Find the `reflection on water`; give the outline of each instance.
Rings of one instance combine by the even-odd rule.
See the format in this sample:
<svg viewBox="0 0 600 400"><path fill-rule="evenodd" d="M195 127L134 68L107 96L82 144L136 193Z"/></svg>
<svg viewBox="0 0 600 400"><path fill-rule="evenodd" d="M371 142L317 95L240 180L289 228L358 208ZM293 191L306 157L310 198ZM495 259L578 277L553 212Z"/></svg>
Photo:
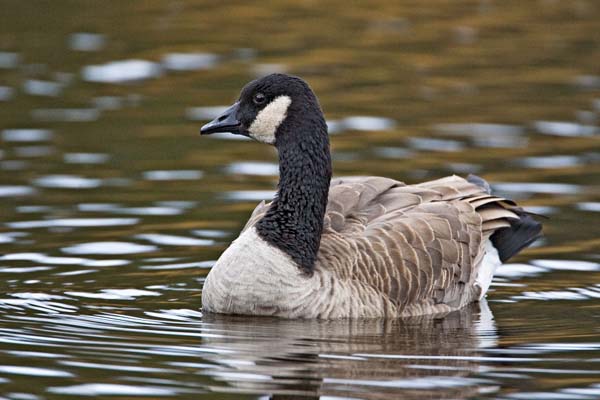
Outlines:
<svg viewBox="0 0 600 400"><path fill-rule="evenodd" d="M203 357L215 365L210 369L197 365L198 372L212 377L217 381L215 390L230 392L247 392L268 390L309 395L364 396L384 398L399 390L403 390L405 398L467 398L475 394L495 390L486 379L473 377L485 359L479 351L496 343L496 331L491 314L484 301L481 312L478 306L437 319L422 318L400 322L394 321L303 321L253 320L219 316L204 316L203 321L208 329L203 330L216 334L203 340L207 347L214 350ZM380 393L376 396L371 396L374 390Z"/></svg>
<svg viewBox="0 0 600 400"><path fill-rule="evenodd" d="M600 77L598 73L600 10L593 1L471 2L464 1L415 4L333 2L321 10L308 3L214 5L191 0L173 3L49 4L12 3L4 6L0 37L0 274L4 286L0 298L0 397L10 399L61 399L88 396L119 398L341 398L364 399L413 398L600 399L598 309L600 298L600 201ZM233 134L198 138L198 127L220 113L250 78L272 72L288 72L305 76L320 97L331 135L336 175L383 175L409 182L452 174L478 173L490 181L495 192L521 201L529 211L547 216L544 238L499 271L486 302L446 316L396 321L296 321L203 315L200 308L202 281L222 251L239 232L256 202L273 197L278 171L273 150Z"/></svg>
<svg viewBox="0 0 600 400"><path fill-rule="evenodd" d="M62 296L23 292L16 298L2 299L0 306L9 314L1 342L9 349L3 352L4 363L0 370L14 385L34 377L50 377L45 392L67 395L122 395L159 396L151 390L188 399L208 391L226 394L273 393L317 398L321 395L357 398L387 398L401 393L403 398L468 398L500 395L502 382L530 385L531 380L567 376L578 380L579 386L562 389L564 393L580 390L592 390L596 376L593 355L600 350L598 342L568 343L502 342L502 335L535 336L537 330L509 322L501 334L485 301L443 317L427 317L398 321L293 321L275 319L204 315L195 310L174 308L145 311L134 305L146 299L146 304L166 304L164 297L177 288L160 287L155 290L123 289L104 289L98 292L67 291ZM103 310L85 311L77 306L78 299L104 301ZM566 328L548 318L535 318L552 330ZM77 383L72 378L76 376L85 377L87 383ZM35 367L23 365L23 360L35 361ZM574 352L587 354L587 359L577 358ZM575 333L577 328L569 327L564 333ZM29 324L38 325L37 329L26 328ZM107 381L106 376L120 377Z"/></svg>

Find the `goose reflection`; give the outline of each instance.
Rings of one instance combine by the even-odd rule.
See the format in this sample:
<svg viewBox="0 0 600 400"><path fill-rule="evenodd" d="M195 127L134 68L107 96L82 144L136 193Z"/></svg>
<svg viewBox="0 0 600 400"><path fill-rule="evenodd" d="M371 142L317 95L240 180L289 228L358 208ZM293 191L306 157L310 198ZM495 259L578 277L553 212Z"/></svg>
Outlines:
<svg viewBox="0 0 600 400"><path fill-rule="evenodd" d="M493 382L477 378L476 374L482 367L479 358L484 348L496 346L496 330L491 312L486 302L482 301L462 310L443 315L397 320L345 320L335 321L289 320L229 316L208 314L203 317L203 346L215 351L204 358L216 366L207 372L213 382L208 389L223 393L270 393L272 399L317 399L321 396L339 396L348 398L385 399L400 395L405 399L460 399L473 397L484 390L494 390Z"/></svg>

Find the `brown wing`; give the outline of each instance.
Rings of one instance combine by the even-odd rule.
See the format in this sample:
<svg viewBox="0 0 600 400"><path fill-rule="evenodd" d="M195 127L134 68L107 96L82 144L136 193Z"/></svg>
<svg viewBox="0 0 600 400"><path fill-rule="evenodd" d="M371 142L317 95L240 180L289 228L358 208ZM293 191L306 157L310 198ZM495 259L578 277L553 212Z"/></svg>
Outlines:
<svg viewBox="0 0 600 400"><path fill-rule="evenodd" d="M459 177L450 177L411 186L387 178L371 177L338 179L332 182L317 267L333 270L340 279L357 280L387 295L403 315L427 313L459 307L479 297L480 289L474 283L479 265L484 254L484 241L497 229L510 226L509 220L519 218L510 209L515 206L512 202L489 194L482 188Z"/></svg>

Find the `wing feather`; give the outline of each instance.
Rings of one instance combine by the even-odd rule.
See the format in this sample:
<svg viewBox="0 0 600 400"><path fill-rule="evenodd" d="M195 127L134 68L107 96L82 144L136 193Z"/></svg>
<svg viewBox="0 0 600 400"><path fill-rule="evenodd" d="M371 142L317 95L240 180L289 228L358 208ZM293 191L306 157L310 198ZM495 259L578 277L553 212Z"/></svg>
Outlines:
<svg viewBox="0 0 600 400"><path fill-rule="evenodd" d="M400 315L408 315L451 307L459 307L476 299L480 291L474 284L480 262L484 254L484 242L494 230L509 226L509 221L519 217L510 209L515 206L511 201L491 195L482 188L459 177L454 176L410 186L387 178L367 177L344 178L333 181L327 214L332 222L323 235L317 267L330 269L348 279L356 279L387 295L392 302L398 306ZM328 244L335 242L353 243L349 248L342 249Z"/></svg>

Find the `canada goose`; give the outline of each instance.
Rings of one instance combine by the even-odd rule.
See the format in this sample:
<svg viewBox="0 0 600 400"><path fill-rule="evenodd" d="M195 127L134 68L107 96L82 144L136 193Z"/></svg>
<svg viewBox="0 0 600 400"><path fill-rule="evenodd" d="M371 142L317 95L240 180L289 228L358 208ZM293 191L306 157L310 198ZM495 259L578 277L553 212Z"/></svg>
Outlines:
<svg viewBox="0 0 600 400"><path fill-rule="evenodd" d="M317 98L306 82L299 78L282 74L273 74L251 82L244 87L238 100L218 117L201 128L201 135L224 132L247 136L274 146L278 150L280 177L276 198L270 203L261 202L255 209L241 234L220 257L207 276L203 290L203 310L213 312L231 314L269 315L290 318L319 318L398 317L442 313L458 309L483 297L488 289L496 267L533 242L540 235L541 225L512 201L492 195L488 183L475 175L465 179L453 176L413 185L382 177L356 177L331 179L332 171L327 126Z"/></svg>

